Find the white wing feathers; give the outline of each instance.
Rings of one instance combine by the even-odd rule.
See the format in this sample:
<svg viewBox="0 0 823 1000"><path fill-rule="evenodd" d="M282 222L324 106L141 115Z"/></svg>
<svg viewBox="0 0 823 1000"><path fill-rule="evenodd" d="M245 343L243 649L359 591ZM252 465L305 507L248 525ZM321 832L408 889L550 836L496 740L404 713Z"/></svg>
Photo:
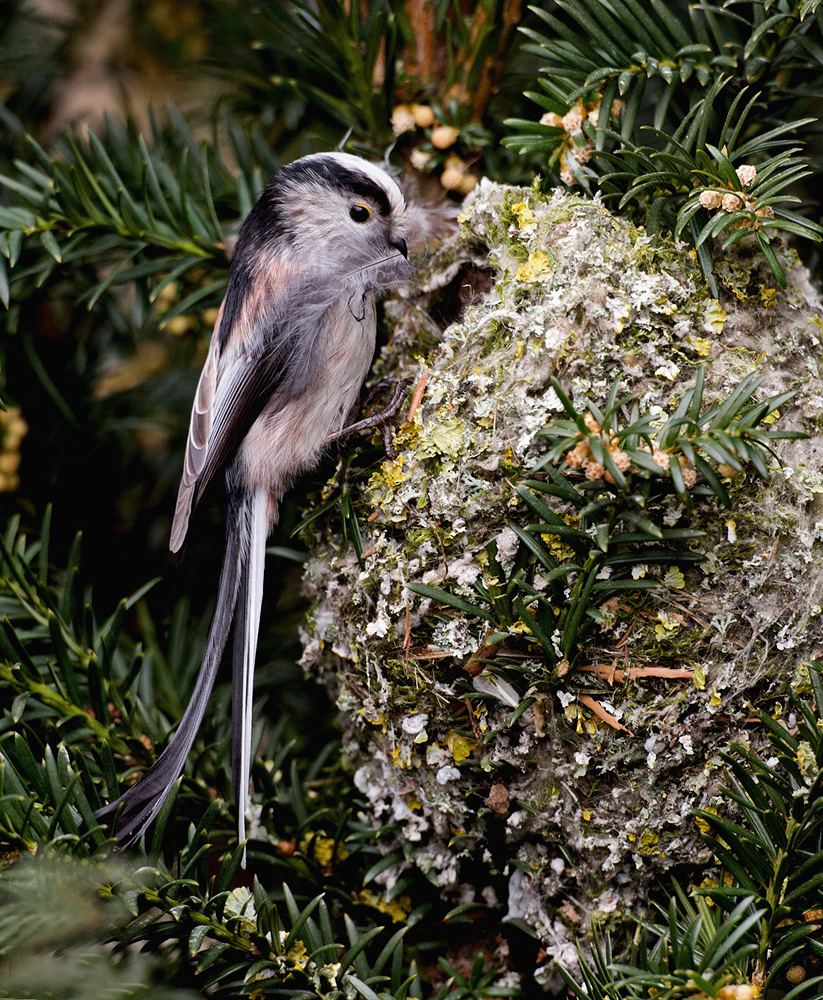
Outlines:
<svg viewBox="0 0 823 1000"><path fill-rule="evenodd" d="M220 375L218 370L220 357L219 332L223 311L221 307L205 364L200 377L194 400L182 474L170 538L170 550L177 553L185 539L196 485L205 464L215 416L215 403Z"/></svg>

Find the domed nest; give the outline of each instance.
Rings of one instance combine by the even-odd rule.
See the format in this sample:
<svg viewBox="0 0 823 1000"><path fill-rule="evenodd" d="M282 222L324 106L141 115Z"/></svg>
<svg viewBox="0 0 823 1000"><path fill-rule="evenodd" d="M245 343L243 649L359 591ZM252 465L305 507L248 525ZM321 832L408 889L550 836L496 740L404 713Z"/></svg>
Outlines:
<svg viewBox="0 0 823 1000"><path fill-rule="evenodd" d="M789 684L803 691L809 662L823 647L823 450L820 437L823 385L818 368L823 310L802 266L783 249L789 285L782 291L756 251L743 249L716 264L725 292L713 299L693 251L666 239L656 241L595 201L559 192L550 195L483 182L460 221L460 233L428 261L419 283L385 305L392 337L377 363L380 373L414 380L410 416L395 433L396 460L342 459L325 496L344 489L349 514L331 513L311 523L305 585L311 604L303 663L337 698L354 782L371 806L367 821L394 829L383 848L399 852L377 878L389 898L400 892L402 872L414 865L455 901L497 907L498 917L528 923L543 945L541 955L575 965L573 939L595 914L633 915L673 865L701 880L700 869L714 863L690 810L715 807L723 773L719 752L733 742L760 746L764 737L751 706L780 713ZM727 462L749 414L759 462ZM690 423L669 421L683 401ZM757 412L752 403L794 392ZM725 425L716 410L732 397ZM801 431L797 439L766 436Z"/></svg>

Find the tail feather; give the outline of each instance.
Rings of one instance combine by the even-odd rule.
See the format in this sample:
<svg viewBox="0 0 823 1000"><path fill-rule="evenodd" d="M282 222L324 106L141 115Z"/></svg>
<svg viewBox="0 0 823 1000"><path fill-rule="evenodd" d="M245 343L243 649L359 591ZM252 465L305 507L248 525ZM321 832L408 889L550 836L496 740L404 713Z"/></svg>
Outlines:
<svg viewBox="0 0 823 1000"><path fill-rule="evenodd" d="M231 626L241 579L246 577L247 549L247 529L249 498L243 497L232 503L230 498L227 514L227 542L219 584L217 602L209 631L205 653L193 694L177 730L163 753L141 779L116 800L97 811L96 818L102 818L115 812L122 806L115 833L124 846L136 842L159 812L174 782L182 771L202 720L217 674L223 652Z"/></svg>
<svg viewBox="0 0 823 1000"><path fill-rule="evenodd" d="M178 552L182 546L186 536L193 503L195 486L181 482L176 503L174 518L171 531L169 544L170 550L174 553Z"/></svg>
<svg viewBox="0 0 823 1000"><path fill-rule="evenodd" d="M249 803L249 788L251 761L253 691L254 671L262 602L266 542L268 534L268 490L259 490L251 498L248 508L248 554L243 564L238 591L235 619L233 657L233 736L232 769L233 791L238 811L238 832L240 843L246 839L246 815Z"/></svg>

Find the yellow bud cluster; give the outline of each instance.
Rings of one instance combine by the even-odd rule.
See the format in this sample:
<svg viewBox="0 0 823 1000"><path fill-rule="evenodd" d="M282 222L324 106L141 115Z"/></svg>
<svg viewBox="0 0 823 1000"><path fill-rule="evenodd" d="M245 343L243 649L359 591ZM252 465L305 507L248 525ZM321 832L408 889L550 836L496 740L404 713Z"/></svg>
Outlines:
<svg viewBox="0 0 823 1000"><path fill-rule="evenodd" d="M394 108L391 119L392 130L398 135L421 128L429 131L428 138L434 150L445 151L451 149L459 140L460 130L456 126L437 122L435 112L429 105L415 104L399 104ZM441 184L447 190L466 196L477 185L479 178L461 157L451 154L445 161L440 178ZM424 171L435 153L418 148L411 151L410 161L415 170Z"/></svg>
<svg viewBox="0 0 823 1000"><path fill-rule="evenodd" d="M805 981L807 974L805 967L798 964L794 964L788 968L785 974L788 981L793 987Z"/></svg>
<svg viewBox="0 0 823 1000"><path fill-rule="evenodd" d="M438 149L443 150L448 149L456 143L459 135L459 130L453 126L447 125L436 125L431 132L431 141L433 146Z"/></svg>
<svg viewBox="0 0 823 1000"><path fill-rule="evenodd" d="M662 450L655 444L651 450L645 445L641 445L641 450L651 454L653 462L664 471L669 471L670 467L670 453ZM697 477L696 470L689 464L684 456L680 455L678 459L681 469L682 477L687 490L694 486Z"/></svg>
<svg viewBox="0 0 823 1000"><path fill-rule="evenodd" d="M587 120L597 128L602 101L598 99L587 104L579 101L563 116L550 112L545 113L540 119L540 123L554 127L561 128L569 134L579 131ZM611 103L610 114L616 118L623 106L623 102L616 100Z"/></svg>
<svg viewBox="0 0 823 1000"><path fill-rule="evenodd" d="M594 459L588 439L582 437L575 447L566 454L566 463L573 468L581 468L587 479L594 481L601 479L614 484L614 478L605 466ZM601 440L615 465L622 473L629 470L631 463L629 456L620 449L617 437L606 438L605 435L601 435ZM591 413L587 413L584 417L584 423L591 434L600 434L601 426Z"/></svg>
<svg viewBox="0 0 823 1000"><path fill-rule="evenodd" d="M603 464L596 461L593 456L588 438L578 433L580 440L565 456L566 464L571 468L580 468L588 479L593 481L601 479L613 484L615 481L613 476ZM620 449L618 437L608 437L601 433L600 425L590 412L584 416L585 426L591 435L598 434L603 445L614 464L622 474L631 470L631 460L628 454ZM655 446L651 449L642 444L640 449L652 455L652 459L664 472L670 469L669 454ZM688 490L695 485L697 476L694 468L689 465L685 457L681 455L679 461L685 486Z"/></svg>
<svg viewBox="0 0 823 1000"><path fill-rule="evenodd" d="M717 995L719 1000L755 1000L757 994L754 988L749 984L739 984L737 985L726 985L719 990Z"/></svg>
<svg viewBox="0 0 823 1000"><path fill-rule="evenodd" d="M21 460L20 447L22 440L28 432L29 427L18 408L10 408L4 411L0 411L0 432L2 439L0 446L0 492L13 492L19 488L20 482L18 472Z"/></svg>
<svg viewBox="0 0 823 1000"><path fill-rule="evenodd" d="M408 105L399 105L394 108L391 118L391 124L393 132L398 135L415 129L416 123Z"/></svg>
<svg viewBox="0 0 823 1000"><path fill-rule="evenodd" d="M419 149L414 149L410 155L410 161L413 168L418 171L423 171L432 157L432 153Z"/></svg>
<svg viewBox="0 0 823 1000"><path fill-rule="evenodd" d="M432 126L435 121L435 115L433 109L427 105L415 103L398 105L394 108L391 118L392 129L396 135L408 131L412 131L417 127L426 128Z"/></svg>
<svg viewBox="0 0 823 1000"><path fill-rule="evenodd" d="M581 142L581 131L585 122L589 122L593 127L597 127L601 110L601 99L586 104L579 100L564 116L549 111L540 118L540 124L562 129L568 135L559 154L559 170L561 178L566 185L573 185L577 183L571 170L570 158L581 164L588 163L596 144L588 136ZM610 114L617 117L623 105L622 101L616 100L611 105Z"/></svg>
<svg viewBox="0 0 823 1000"><path fill-rule="evenodd" d="M669 457L667 453L661 450L655 445L651 453L653 462L666 472L669 468Z"/></svg>
<svg viewBox="0 0 823 1000"><path fill-rule="evenodd" d="M702 190L699 196L699 200L702 207L710 211L722 210L730 213L744 210L753 211L757 217L774 218L774 211L769 205L757 209L755 199L749 197L740 191L727 188L709 188ZM743 164L735 170L742 187L749 187L757 177L756 167L749 164Z"/></svg>
<svg viewBox="0 0 823 1000"><path fill-rule="evenodd" d="M479 178L469 169L467 164L459 157L451 154L445 161L443 173L441 175L441 184L447 190L452 190L465 196L476 186Z"/></svg>

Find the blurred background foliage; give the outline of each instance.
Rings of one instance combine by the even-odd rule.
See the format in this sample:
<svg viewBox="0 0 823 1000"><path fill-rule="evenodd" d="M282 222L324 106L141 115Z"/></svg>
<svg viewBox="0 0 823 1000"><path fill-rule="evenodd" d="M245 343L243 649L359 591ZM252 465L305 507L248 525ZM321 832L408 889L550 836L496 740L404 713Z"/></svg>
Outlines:
<svg viewBox="0 0 823 1000"><path fill-rule="evenodd" d="M333 469L335 456L293 490L273 538L259 655L260 751L255 780L265 802L262 837L250 857L267 890L238 871L226 773L229 693L223 685L177 797L139 871L111 868L91 882L111 886L112 908L96 894L76 923L43 938L36 929L50 903L37 871L15 863L33 849L55 857L51 884L88 885L88 857L105 858L113 845L89 818L97 803L147 764L179 716L199 661L222 552L222 514L217 500L202 514L182 562L168 556L167 541L193 392L226 282L233 234L273 171L296 156L340 145L379 159L386 154L425 197L459 200L485 175L505 182L583 185L656 232L683 225L712 281L718 241L758 225L757 205L742 204L718 227L703 190L746 193L740 163L768 163L779 194L799 199L786 218L812 240L798 245L818 282L822 150L818 123L823 100L823 21L814 1L644 4L630 0L564 0L532 10L517 0L259 0L7 0L0 8L0 301L0 514L5 535L0 736L5 762L0 846L11 868L3 883L3 913L15 931L0 937L0 953L14 958L16 996L90 997L91 980L104 996L268 995L268 987L299 996L514 996L519 975L499 976L504 966L533 970L538 945L516 927L500 938L495 914L480 906L451 910L421 875L384 895L371 885L380 870L379 836L357 816L360 804L340 764L331 708L324 693L306 684L299 669L300 545L291 532ZM68 955L63 975L32 984L30 962L45 976L43 954ZM130 946L143 941L160 961L138 962ZM268 941L279 957L258 969ZM78 869L61 869L63 853L74 855ZM35 917L19 920L23 899Z"/></svg>
<svg viewBox="0 0 823 1000"><path fill-rule="evenodd" d="M228 781L229 684L220 685L172 810L165 811L144 858L105 865L113 846L92 811L149 764L181 713L200 660L222 552L223 526L219 498L205 511L183 561L168 556L168 534L194 387L226 283L233 235L267 180L282 162L350 140L349 149L381 158L396 140L399 166L427 144L438 197L446 159L464 192L477 181L486 157L524 181L529 168L499 144L505 107L520 107L527 80L511 64L520 4L273 3L35 0L5 4L0 15L0 300L0 387L7 409L1 413L0 497L6 542L0 588L2 618L0 849L8 871L0 883L0 995L43 997L335 996L514 995L519 976L502 983L495 918L481 907L471 921L422 876L401 880L388 895L374 880L384 868L379 841L339 760L340 747L327 694L303 679L299 666L300 544L290 533L337 458L296 488L273 538L258 666L260 762L254 780L267 799L246 873L239 869Z"/></svg>
<svg viewBox="0 0 823 1000"><path fill-rule="evenodd" d="M190 400L228 273L227 243L277 165L314 150L335 148L350 134L350 149L381 157L397 139L397 163L425 147L439 173L447 156L458 161L464 192L491 161L495 174L525 180L529 166L499 146L504 114L521 105L527 78L510 57L522 11L517 3L451 4L311 4L157 3L74 0L50 4L19 1L4 5L0 53L2 88L4 243L0 295L11 307L1 314L3 395L12 406L24 400L26 475L12 502L25 515L43 511L43 502L60 496L54 517L55 538L68 539L78 527L86 531L84 557L101 589L118 595L171 568L165 549ZM201 553L194 546L174 576L176 587L202 601L210 590L212 543ZM398 107L413 106L429 125L396 135ZM288 540L294 516L285 510L283 538Z"/></svg>

